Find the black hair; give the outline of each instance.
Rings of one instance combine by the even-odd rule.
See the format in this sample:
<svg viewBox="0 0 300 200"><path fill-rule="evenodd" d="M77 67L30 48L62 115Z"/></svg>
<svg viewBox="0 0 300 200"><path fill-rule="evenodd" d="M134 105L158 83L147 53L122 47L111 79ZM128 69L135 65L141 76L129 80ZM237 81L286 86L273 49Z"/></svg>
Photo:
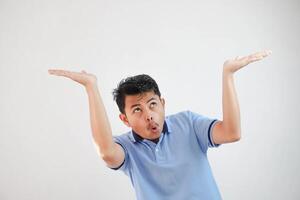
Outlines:
<svg viewBox="0 0 300 200"><path fill-rule="evenodd" d="M140 74L140 75L133 76L125 78L120 81L116 89L113 90L113 96L118 106L120 112L124 114L125 114L125 99L126 95L134 95L141 94L145 92L153 91L156 95L161 96L158 86L155 80L148 75L144 74Z"/></svg>

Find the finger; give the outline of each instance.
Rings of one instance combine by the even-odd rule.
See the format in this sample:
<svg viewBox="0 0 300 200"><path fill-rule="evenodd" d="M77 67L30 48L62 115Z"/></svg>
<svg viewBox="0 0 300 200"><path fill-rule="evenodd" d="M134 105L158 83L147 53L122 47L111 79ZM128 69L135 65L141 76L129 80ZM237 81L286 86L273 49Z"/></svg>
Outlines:
<svg viewBox="0 0 300 200"><path fill-rule="evenodd" d="M255 56L253 56L249 57L249 61L250 63L253 62L258 61L264 58L263 56L257 55Z"/></svg>
<svg viewBox="0 0 300 200"><path fill-rule="evenodd" d="M259 58L263 58L271 54L273 52L269 50L265 50L265 51L258 52L254 54L253 53L253 57Z"/></svg>
<svg viewBox="0 0 300 200"><path fill-rule="evenodd" d="M265 50L264 53L265 57L271 55L272 53L272 51L270 50Z"/></svg>
<svg viewBox="0 0 300 200"><path fill-rule="evenodd" d="M53 75L61 76L65 76L66 77L71 78L73 72L65 70L48 70L49 73Z"/></svg>
<svg viewBox="0 0 300 200"><path fill-rule="evenodd" d="M249 64L249 57L248 56L244 56L242 57L238 56L238 60L242 63L243 66Z"/></svg>
<svg viewBox="0 0 300 200"><path fill-rule="evenodd" d="M260 60L266 57L272 53L272 51L268 50L263 51L259 52L249 55L249 61L252 62Z"/></svg>
<svg viewBox="0 0 300 200"><path fill-rule="evenodd" d="M49 73L53 75L61 76L63 74L63 70L56 70L52 69L54 70L48 70Z"/></svg>
<svg viewBox="0 0 300 200"><path fill-rule="evenodd" d="M51 74L57 75L61 75L63 71L66 71L64 70L50 69L47 71Z"/></svg>

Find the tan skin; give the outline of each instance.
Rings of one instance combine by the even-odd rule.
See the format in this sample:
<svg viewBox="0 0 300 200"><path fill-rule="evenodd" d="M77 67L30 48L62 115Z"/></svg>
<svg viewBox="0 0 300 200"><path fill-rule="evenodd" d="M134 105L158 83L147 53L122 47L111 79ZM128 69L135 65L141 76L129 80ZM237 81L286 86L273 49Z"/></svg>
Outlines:
<svg viewBox="0 0 300 200"><path fill-rule="evenodd" d="M124 161L125 155L124 151L121 146L113 142L110 124L97 86L97 79L95 75L83 71L79 72L75 72L64 70L59 70L51 69L47 71L53 75L67 77L84 86L87 92L89 99L89 103L91 124L94 141L98 152L109 167L117 167ZM212 135L214 143L219 144L234 142L239 140L241 136L240 117L239 107L234 85L233 75L237 71L251 63L261 60L271 54L271 51L261 51L242 57L237 57L233 59L226 60L223 65L223 94L222 98L223 120L218 122L214 127ZM129 127L130 127L138 133L144 138L151 139L159 138L162 130L165 114L165 100L159 97L152 92L148 92L140 96L127 96L125 100L125 114L120 114L120 119ZM151 131L152 127L156 127L156 130ZM152 105L155 100L156 105Z"/></svg>
<svg viewBox="0 0 300 200"><path fill-rule="evenodd" d="M165 114L165 100L157 95L152 91L151 91L140 94L142 95L134 95L126 96L125 101L125 114L120 114L119 116L123 123L129 127L130 127L138 134L143 138L147 139L152 140L159 138L162 131L164 122Z"/></svg>
<svg viewBox="0 0 300 200"><path fill-rule="evenodd" d="M239 105L234 85L234 73L253 62L259 61L268 56L273 52L266 50L268 51L263 51L254 53L247 56L241 57L237 57L233 59L226 60L223 65L222 97L223 119L224 120L220 121L214 126L212 135L214 143L219 144L229 143L238 141L241 137L241 133L240 112Z"/></svg>

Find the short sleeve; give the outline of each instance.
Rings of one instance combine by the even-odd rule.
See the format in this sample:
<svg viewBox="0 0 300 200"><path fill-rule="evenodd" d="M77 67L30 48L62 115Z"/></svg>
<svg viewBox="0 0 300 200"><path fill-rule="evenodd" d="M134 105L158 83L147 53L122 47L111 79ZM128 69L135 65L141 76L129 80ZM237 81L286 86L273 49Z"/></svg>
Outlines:
<svg viewBox="0 0 300 200"><path fill-rule="evenodd" d="M123 162L120 166L115 168L112 168L108 167L111 169L115 170L119 170L124 171L125 174L128 174L129 162L129 156L128 149L126 147L126 142L122 140L123 139L119 136L113 136L113 138L114 142L120 144L123 149L125 153L125 158Z"/></svg>
<svg viewBox="0 0 300 200"><path fill-rule="evenodd" d="M213 128L215 125L219 120L211 118L189 111L188 110L190 118L192 122L193 129L200 144L202 150L205 154L207 152L208 148L219 147L220 145L221 144L216 144L213 142L212 133Z"/></svg>

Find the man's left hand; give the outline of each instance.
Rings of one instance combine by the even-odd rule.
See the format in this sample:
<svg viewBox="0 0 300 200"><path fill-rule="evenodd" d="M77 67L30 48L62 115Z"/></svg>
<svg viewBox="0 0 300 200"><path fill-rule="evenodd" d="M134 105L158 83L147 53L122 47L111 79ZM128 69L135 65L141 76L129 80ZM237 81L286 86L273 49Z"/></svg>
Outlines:
<svg viewBox="0 0 300 200"><path fill-rule="evenodd" d="M230 59L225 61L223 65L223 68L224 72L232 74L245 66L253 62L258 61L264 58L272 53L270 50L266 50L264 51L258 52L251 54L247 56L241 57L241 59L238 55L235 59Z"/></svg>

